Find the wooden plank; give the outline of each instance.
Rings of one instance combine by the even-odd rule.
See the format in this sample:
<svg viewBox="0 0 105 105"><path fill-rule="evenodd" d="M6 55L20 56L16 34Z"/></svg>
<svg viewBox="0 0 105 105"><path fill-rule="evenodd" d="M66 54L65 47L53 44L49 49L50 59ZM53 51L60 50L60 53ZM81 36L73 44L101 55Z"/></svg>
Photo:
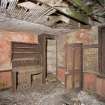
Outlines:
<svg viewBox="0 0 105 105"><path fill-rule="evenodd" d="M99 70L101 74L105 74L105 26L101 26L103 27L99 27Z"/></svg>
<svg viewBox="0 0 105 105"><path fill-rule="evenodd" d="M16 52L14 53L12 53L12 57L15 58L30 58L34 57L35 59L35 55L36 56L40 57L40 53L37 53L33 52L35 53L31 52L33 53L27 52L21 52L23 53L18 52L20 53Z"/></svg>
<svg viewBox="0 0 105 105"><path fill-rule="evenodd" d="M16 48L21 47L32 47L30 48L34 47L33 48L37 46L40 46L40 44L35 44L22 42L12 42L14 48L18 47Z"/></svg>
<svg viewBox="0 0 105 105"><path fill-rule="evenodd" d="M17 88L17 72L12 72L12 90L15 92Z"/></svg>
<svg viewBox="0 0 105 105"><path fill-rule="evenodd" d="M47 68L46 55L46 50L47 46L46 39L45 35L41 34L43 35L39 35L38 39L41 46L41 48L42 52L41 50L42 56L42 79L43 77L42 82L45 83L46 81L46 77L47 71L46 73Z"/></svg>
<svg viewBox="0 0 105 105"><path fill-rule="evenodd" d="M83 52L83 48L81 42L80 44L76 43L72 44L70 44L66 46L66 60L65 58L66 62L66 73L67 71L65 79L66 80L65 83L68 88L67 84L68 85L69 85L68 82L67 78L68 80L69 78L70 80L70 82L72 86L69 87L72 87L74 90L75 88L82 89L83 81L82 83L83 77L83 54L82 56ZM68 78L70 77L68 76L72 76L73 77ZM70 78L72 78L71 80Z"/></svg>
<svg viewBox="0 0 105 105"><path fill-rule="evenodd" d="M29 47L20 47L12 49L16 52L39 52L40 50L40 48L38 49L31 47L33 48Z"/></svg>
<svg viewBox="0 0 105 105"><path fill-rule="evenodd" d="M27 89L31 87L31 73L29 72L18 72L18 82L17 89L20 90Z"/></svg>
<svg viewBox="0 0 105 105"><path fill-rule="evenodd" d="M35 85L38 86L35 84L42 84L42 73L37 73L39 74L32 74L31 77L32 80L31 81L32 83L30 84Z"/></svg>
<svg viewBox="0 0 105 105"><path fill-rule="evenodd" d="M83 45L83 47L84 49L89 48L99 48L99 45L97 44L92 44L88 45Z"/></svg>
<svg viewBox="0 0 105 105"><path fill-rule="evenodd" d="M65 87L68 89L73 89L73 86L72 81L73 81L72 78L73 80L72 75L65 75Z"/></svg>
<svg viewBox="0 0 105 105"><path fill-rule="evenodd" d="M32 61L28 61L30 60L26 61L16 61L11 64L13 64L13 68L14 67L26 66L39 65L39 61L36 62Z"/></svg>
<svg viewBox="0 0 105 105"><path fill-rule="evenodd" d="M46 54L47 50L47 39L55 39L56 38L55 35L45 34L41 34L40 36L39 34L38 40L39 38L39 42L41 46L41 51L42 49L41 53L42 51L42 66L43 72L42 70L43 74L42 72L43 76L42 74L43 82L44 84L46 82L47 72L47 52Z"/></svg>

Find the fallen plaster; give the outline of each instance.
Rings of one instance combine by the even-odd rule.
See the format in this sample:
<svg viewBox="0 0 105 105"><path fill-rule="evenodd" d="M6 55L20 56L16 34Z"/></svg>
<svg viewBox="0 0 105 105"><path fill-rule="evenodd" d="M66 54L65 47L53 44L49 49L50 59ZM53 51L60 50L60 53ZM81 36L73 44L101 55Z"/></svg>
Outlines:
<svg viewBox="0 0 105 105"><path fill-rule="evenodd" d="M98 101L99 100L95 98L95 96L90 95L87 93L83 91L79 92L69 91L65 90L64 86L57 82L53 82L55 83L48 83L48 84L35 87L33 87L33 88L26 91L27 90L21 91L19 91L15 93L12 93L12 92L8 90L9 91L4 91L0 92L0 105L101 105L105 105L105 103ZM75 102L79 102L77 103ZM80 104L79 103L80 102Z"/></svg>

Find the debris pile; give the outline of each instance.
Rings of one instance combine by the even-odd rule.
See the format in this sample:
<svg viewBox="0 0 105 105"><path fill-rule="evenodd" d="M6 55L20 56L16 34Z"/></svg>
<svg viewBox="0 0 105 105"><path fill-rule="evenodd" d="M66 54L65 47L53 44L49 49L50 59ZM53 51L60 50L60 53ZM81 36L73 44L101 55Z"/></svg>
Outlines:
<svg viewBox="0 0 105 105"><path fill-rule="evenodd" d="M58 83L51 83L53 84L49 84L43 85L39 87L34 88L26 91L21 91L14 93L13 93L10 91L4 91L0 92L0 105L105 105L105 103L99 101L94 97L96 96L92 96L87 93L82 91L80 92L69 91L65 90L64 86Z"/></svg>
<svg viewBox="0 0 105 105"><path fill-rule="evenodd" d="M105 105L105 103L98 101L95 96L90 95L86 92L82 91L80 92L79 92L77 96L78 96L78 98L81 102L82 105Z"/></svg>

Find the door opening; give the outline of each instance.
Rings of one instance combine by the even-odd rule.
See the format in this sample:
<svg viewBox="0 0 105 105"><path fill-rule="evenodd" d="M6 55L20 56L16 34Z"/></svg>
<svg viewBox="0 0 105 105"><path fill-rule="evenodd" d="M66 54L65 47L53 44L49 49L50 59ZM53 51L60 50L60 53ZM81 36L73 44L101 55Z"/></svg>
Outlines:
<svg viewBox="0 0 105 105"><path fill-rule="evenodd" d="M82 44L80 43L76 43L72 44L68 44L66 47L66 62L65 60L66 64L66 69L65 84L66 88L73 89L82 89L83 81L82 83L83 77L83 56L82 52L83 54L82 48Z"/></svg>
<svg viewBox="0 0 105 105"><path fill-rule="evenodd" d="M57 64L57 45L56 36L55 35L43 34L42 34L38 36L40 45L41 45L42 59L42 72L43 76L42 74L43 79L43 83L47 82L45 81L51 81L49 80L53 81L54 80L55 81L57 76L56 75L57 70L56 72Z"/></svg>
<svg viewBox="0 0 105 105"><path fill-rule="evenodd" d="M56 39L54 38L47 38L46 42L47 40L47 45L46 49L47 57L46 55L47 59L46 57L47 61L47 70L46 74L47 72L46 76L47 75L46 79L48 80L46 81L56 81L56 74L57 62L57 58L56 60L57 55L56 52L57 54L56 45Z"/></svg>

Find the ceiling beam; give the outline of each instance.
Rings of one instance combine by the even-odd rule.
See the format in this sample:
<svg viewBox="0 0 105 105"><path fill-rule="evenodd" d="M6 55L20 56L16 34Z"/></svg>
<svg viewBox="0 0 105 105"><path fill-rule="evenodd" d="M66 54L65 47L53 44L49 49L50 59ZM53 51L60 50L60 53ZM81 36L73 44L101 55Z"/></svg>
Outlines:
<svg viewBox="0 0 105 105"><path fill-rule="evenodd" d="M68 18L78 22L84 25L89 25L89 23L79 18L72 15L70 15L58 10L58 12L57 10L58 14L60 14ZM79 16L79 14L76 15ZM72 11L72 13L73 13L73 12ZM78 19L77 20L77 18L78 18Z"/></svg>
<svg viewBox="0 0 105 105"><path fill-rule="evenodd" d="M100 0L96 0L97 3L103 8L105 8L105 6L103 4L103 2L102 4Z"/></svg>
<svg viewBox="0 0 105 105"><path fill-rule="evenodd" d="M85 18L87 16L88 17L92 20L97 22L100 23L101 23L98 19L97 20L95 16L94 18L94 15L92 13L92 7L88 6L85 6L83 2L84 1L78 0L70 0L72 1L68 0L63 0L65 1L71 5L71 3L73 7L77 9L81 12L85 14L86 15ZM96 0L98 1L100 0ZM81 15L82 17L82 14Z"/></svg>
<svg viewBox="0 0 105 105"><path fill-rule="evenodd" d="M25 0L18 0L18 3L21 3L27 1Z"/></svg>
<svg viewBox="0 0 105 105"><path fill-rule="evenodd" d="M78 19L73 16L72 16L69 14L65 13L62 11L58 9L47 4L43 2L36 0L28 0L34 3L36 2L36 1L45 5L49 7L51 7L56 10L58 14L62 15L68 18L76 21L80 23L85 25L89 25L89 23L81 20L82 19Z"/></svg>

